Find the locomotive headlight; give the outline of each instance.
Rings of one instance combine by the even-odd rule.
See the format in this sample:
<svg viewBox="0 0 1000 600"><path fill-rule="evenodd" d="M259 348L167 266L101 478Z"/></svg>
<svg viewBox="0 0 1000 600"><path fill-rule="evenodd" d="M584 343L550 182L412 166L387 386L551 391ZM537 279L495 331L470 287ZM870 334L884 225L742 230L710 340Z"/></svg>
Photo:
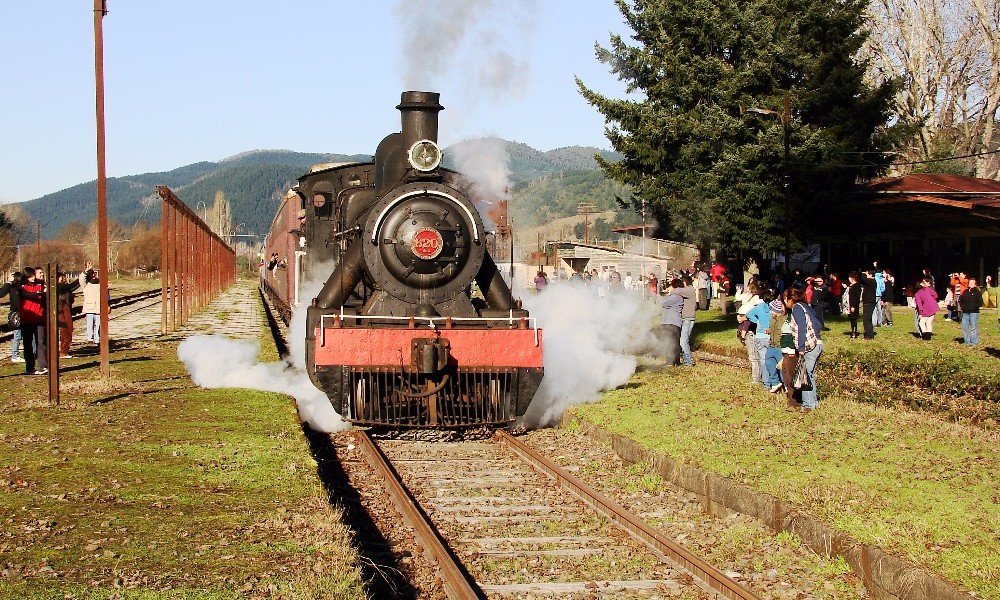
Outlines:
<svg viewBox="0 0 1000 600"><path fill-rule="evenodd" d="M415 169L422 172L428 172L437 168L441 162L442 154L436 143L430 140L420 140L413 144L409 150L408 156L409 164Z"/></svg>

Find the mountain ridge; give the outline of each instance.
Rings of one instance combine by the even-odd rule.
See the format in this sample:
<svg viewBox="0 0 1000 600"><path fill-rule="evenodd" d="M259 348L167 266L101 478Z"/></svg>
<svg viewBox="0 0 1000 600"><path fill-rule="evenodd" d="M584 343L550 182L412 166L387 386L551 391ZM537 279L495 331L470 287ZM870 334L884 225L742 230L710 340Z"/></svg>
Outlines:
<svg viewBox="0 0 1000 600"><path fill-rule="evenodd" d="M160 217L160 208L155 190L158 185L167 185L191 208L200 214L202 207L211 207L218 191L222 191L230 205L234 226L243 222L247 231L262 235L268 229L278 203L288 188L314 164L333 162L368 162L373 156L365 154L311 153L282 149L255 149L238 153L216 161L200 161L165 171L107 178L107 216L129 228L140 220L158 224ZM616 153L591 147L569 146L543 152L521 143L493 137L461 141L444 148L446 166L454 168L449 159L480 144L497 146L501 142L507 157L511 185L516 187L563 172L599 170L593 156L598 153L612 160L617 158ZM41 222L42 239L52 239L70 222L88 223L96 219L96 179L20 203L30 220Z"/></svg>

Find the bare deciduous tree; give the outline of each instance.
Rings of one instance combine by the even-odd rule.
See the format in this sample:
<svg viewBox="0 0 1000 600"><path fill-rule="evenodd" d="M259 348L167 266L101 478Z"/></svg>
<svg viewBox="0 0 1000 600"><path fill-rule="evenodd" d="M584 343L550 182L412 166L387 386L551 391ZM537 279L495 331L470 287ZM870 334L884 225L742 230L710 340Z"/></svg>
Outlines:
<svg viewBox="0 0 1000 600"><path fill-rule="evenodd" d="M995 149L994 125L1000 97L1000 41L997 31L1000 20L1000 0L871 0L871 35L863 52L871 65L872 76L880 82L895 77L901 84L896 100L896 111L900 118L919 125L915 139L903 156L906 161L961 155L975 155ZM996 177L998 163L994 155L983 155L967 162L978 177Z"/></svg>
<svg viewBox="0 0 1000 600"><path fill-rule="evenodd" d="M227 233L232 227L232 215L230 205L222 190L217 190L215 194L214 202L208 213L208 223L210 227L215 233L221 237L225 237Z"/></svg>

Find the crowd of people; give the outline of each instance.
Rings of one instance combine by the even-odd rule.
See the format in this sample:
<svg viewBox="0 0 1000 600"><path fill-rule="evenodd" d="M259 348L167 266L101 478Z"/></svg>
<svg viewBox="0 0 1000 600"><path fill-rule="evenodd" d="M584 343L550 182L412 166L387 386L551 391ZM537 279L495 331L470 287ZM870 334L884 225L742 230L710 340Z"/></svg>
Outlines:
<svg viewBox="0 0 1000 600"><path fill-rule="evenodd" d="M689 269L669 269L659 277L653 272L636 276L628 270L624 275L614 267L604 266L600 269L594 268L574 271L567 279L571 282L580 283L595 290L595 294L601 297L622 292L640 294L652 298L656 298L669 290L671 281L689 276L695 291L698 310L707 310L714 299L725 312L726 303L722 300L731 293L729 276L724 266L719 261L710 265L693 263ZM549 275L543 270L539 270L532 281L533 289L538 293L551 283ZM555 280L565 279L560 275Z"/></svg>
<svg viewBox="0 0 1000 600"><path fill-rule="evenodd" d="M25 364L25 374L42 375L48 373L47 329L51 324L48 319L47 302L48 284L45 279L45 269L27 266L23 271L14 272L9 281L0 287L0 298L8 297L10 309L5 329L13 332L11 351L11 362ZM72 279L64 272L57 272L56 293L57 303L55 325L57 329L58 351L61 358L74 358L70 353L73 341L72 311L78 289L83 297L82 311L86 318L86 342L97 344L100 340L100 284L99 274L93 267L92 263L88 262L84 271Z"/></svg>
<svg viewBox="0 0 1000 600"><path fill-rule="evenodd" d="M827 314L845 315L850 322L850 338L875 339L875 328L895 326L893 311L899 291L906 295L906 305L913 307L915 336L923 340L932 340L934 315L945 310L945 319L961 322L964 345L979 344L979 314L986 301L976 279L960 272L950 275L944 299L939 299L933 275L926 268L917 282L900 290L893 272L874 262L870 267L849 272L845 281L832 272L807 276L796 270L787 281L778 274L766 279L752 278L734 296L738 338L745 348L752 381L774 394L784 393L788 410L810 411L818 407L817 365L823 353ZM700 298L696 281L689 273L669 281L661 301L663 337L666 343L666 365L692 366L691 335Z"/></svg>

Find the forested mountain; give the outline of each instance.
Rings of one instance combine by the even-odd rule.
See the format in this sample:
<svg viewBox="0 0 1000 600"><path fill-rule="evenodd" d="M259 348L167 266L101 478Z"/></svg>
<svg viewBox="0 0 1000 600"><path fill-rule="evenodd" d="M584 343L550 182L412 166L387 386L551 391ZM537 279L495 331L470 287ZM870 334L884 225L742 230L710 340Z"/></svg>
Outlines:
<svg viewBox="0 0 1000 600"><path fill-rule="evenodd" d="M615 200L616 197L628 199L630 195L625 187L604 177L600 170L568 170L554 173L515 185L511 194L511 217L515 223L523 225L534 225L548 222L559 218L577 214L580 203L593 205L590 212L600 212L620 209ZM621 219L622 222L631 223L635 220Z"/></svg>
<svg viewBox="0 0 1000 600"><path fill-rule="evenodd" d="M268 229L276 207L276 201L311 165L326 162L355 162L372 160L369 155L302 153L280 150L258 150L244 153L215 162L200 162L164 172L107 178L107 217L129 227L141 219L155 224L161 218L160 199L154 190L157 185L167 185L190 207L201 215L204 207L211 207L219 190L223 193L231 208L234 226L245 222L245 232L263 233ZM23 207L31 219L41 221L43 239L51 239L72 221L87 223L96 219L96 183L91 181L23 203ZM26 234L33 239L34 228Z"/></svg>
<svg viewBox="0 0 1000 600"><path fill-rule="evenodd" d="M295 152L284 150L254 150L214 162L199 162L168 171L107 179L107 217L128 227L140 220L158 224L160 217L160 201L154 186L167 185L183 201L200 215L213 204L220 190L229 204L234 226L244 222L242 231L261 234L267 231L278 202L290 186L314 164L329 162L362 162L371 160L371 156ZM460 142L444 149L447 166L454 167L448 158L472 150L476 143L503 144L508 158L512 191L512 210L522 224L555 217L575 214L578 202L593 202L601 209L613 206L613 197L621 188L605 180L593 158L597 148L571 147L541 152L524 144L493 139ZM93 180L21 204L30 219L41 221L43 239L52 239L70 222L88 223L96 219L96 184ZM616 160L614 153L602 152L610 160ZM34 227L24 234L33 239Z"/></svg>

